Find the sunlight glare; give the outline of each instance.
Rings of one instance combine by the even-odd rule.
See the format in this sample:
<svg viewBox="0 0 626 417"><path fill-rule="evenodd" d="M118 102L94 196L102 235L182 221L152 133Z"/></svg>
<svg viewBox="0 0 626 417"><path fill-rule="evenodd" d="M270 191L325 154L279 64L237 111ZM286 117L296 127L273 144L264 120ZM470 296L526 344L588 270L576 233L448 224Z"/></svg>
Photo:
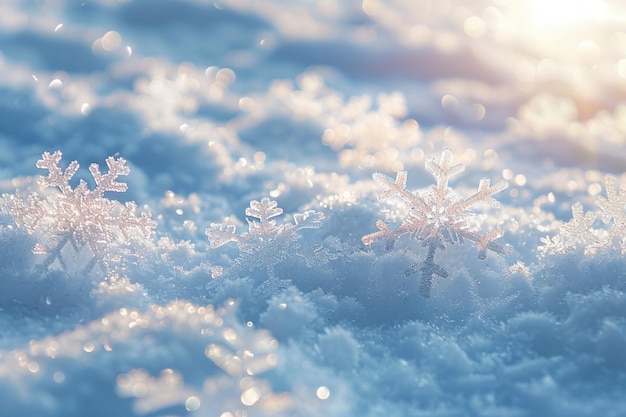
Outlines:
<svg viewBox="0 0 626 417"><path fill-rule="evenodd" d="M532 0L531 5L536 21L541 24L558 26L572 23L580 19L603 20L606 16L606 6L603 0Z"/></svg>

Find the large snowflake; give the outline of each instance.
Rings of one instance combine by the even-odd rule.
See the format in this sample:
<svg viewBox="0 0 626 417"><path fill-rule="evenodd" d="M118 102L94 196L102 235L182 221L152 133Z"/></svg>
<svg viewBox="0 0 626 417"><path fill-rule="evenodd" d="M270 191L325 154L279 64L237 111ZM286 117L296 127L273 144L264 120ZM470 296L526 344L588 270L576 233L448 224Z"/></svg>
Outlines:
<svg viewBox="0 0 626 417"><path fill-rule="evenodd" d="M98 164L92 163L89 168L96 185L92 191L82 178L75 189L69 183L80 167L75 160L64 171L58 166L63 154L59 150L51 154L46 151L37 163L36 167L49 170L47 177L38 177L39 189L31 193L25 201L15 194L4 198L8 201L9 210L17 225L25 227L30 234L36 234L39 240L32 252L46 256L41 265L46 269L57 263L63 271L84 274L90 273L98 264L107 272L112 272L111 267L121 265L129 254L128 247L134 240L149 238L156 225L149 211L144 211L137 217L137 206L135 202L128 202L124 205L118 202L104 197L104 192L123 192L127 190L127 184L115 181L120 176L129 174L130 170L123 158L107 157L106 162L109 170L106 174L101 173Z"/></svg>
<svg viewBox="0 0 626 417"><path fill-rule="evenodd" d="M492 196L508 187L508 182L502 181L492 186L489 179L485 178L480 181L477 192L468 197L464 198L448 187L449 178L465 170L462 163L454 163L452 150L445 148L438 163L435 158L428 158L425 165L427 171L432 174L436 181L435 185L422 192L411 192L406 189L407 171L398 172L395 180L381 173L373 173L373 179L386 189L377 196L380 201L399 196L408 211L406 217L397 228L393 229L390 224L380 219L376 223L378 231L361 237L363 244L370 245L379 240L384 240L388 249L392 248L397 240L404 235L421 242L427 249L426 259L409 267L404 273L409 276L420 271L421 275L420 294L429 298L433 276L447 277L448 273L444 267L435 262L436 251L445 249L447 244L462 243L466 239L474 242L478 249L478 258L484 261L488 250L502 254L506 253L506 249L493 241L503 236L504 232L500 227L480 235L474 228L469 219L476 214L469 209L478 203L485 202L496 208L499 204Z"/></svg>
<svg viewBox="0 0 626 417"><path fill-rule="evenodd" d="M283 210L277 207L277 202L268 198L262 198L260 202L255 200L250 202L250 207L245 210L247 217L248 231L237 235L235 225L212 224L206 231L211 247L216 248L230 242L236 242L239 249L239 255L235 262L238 267L250 270L266 267L269 281L273 282L277 281L274 272L274 266L299 253L300 246L299 241L301 237L298 231L308 228L319 228L324 217L323 213L311 210L301 213L297 213L293 216L294 224L277 224L273 218L282 214Z"/></svg>

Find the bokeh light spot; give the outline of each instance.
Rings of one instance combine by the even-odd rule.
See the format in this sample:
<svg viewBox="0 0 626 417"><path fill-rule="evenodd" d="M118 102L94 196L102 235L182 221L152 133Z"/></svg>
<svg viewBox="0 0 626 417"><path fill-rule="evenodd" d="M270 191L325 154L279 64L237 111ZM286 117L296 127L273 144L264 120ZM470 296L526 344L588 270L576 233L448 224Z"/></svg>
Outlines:
<svg viewBox="0 0 626 417"><path fill-rule="evenodd" d="M484 21L480 17L476 16L472 16L465 20L464 26L464 30L466 34L470 37L475 38L479 38L483 36L486 31L486 27Z"/></svg>
<svg viewBox="0 0 626 417"><path fill-rule="evenodd" d="M316 393L317 398L321 400L327 400L330 396L330 391L328 387L324 386L321 386L317 388Z"/></svg>
<svg viewBox="0 0 626 417"><path fill-rule="evenodd" d="M601 0L532 0L530 4L536 22L543 25L548 25L559 26L569 24L581 19L602 20L606 18L606 4Z"/></svg>
<svg viewBox="0 0 626 417"><path fill-rule="evenodd" d="M116 50L120 45L122 40L121 36L118 32L114 31L108 31L102 38L101 43L102 47L105 51L110 52Z"/></svg>
<svg viewBox="0 0 626 417"><path fill-rule="evenodd" d="M199 409L201 405L201 403L200 399L196 396L191 396L186 399L185 403L185 407L187 411L195 411Z"/></svg>

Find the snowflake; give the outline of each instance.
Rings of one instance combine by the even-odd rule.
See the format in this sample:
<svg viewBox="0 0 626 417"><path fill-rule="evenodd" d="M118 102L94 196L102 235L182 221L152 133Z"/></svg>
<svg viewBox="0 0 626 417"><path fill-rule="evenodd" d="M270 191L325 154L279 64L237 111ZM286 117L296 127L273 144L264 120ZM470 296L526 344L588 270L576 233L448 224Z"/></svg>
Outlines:
<svg viewBox="0 0 626 417"><path fill-rule="evenodd" d="M581 248L586 255L595 254L600 248L610 248L622 254L626 253L626 192L622 187L618 190L616 177L607 174L605 178L606 197L600 196L596 198L595 203L599 208L599 214L591 211L585 212L582 204L578 201L572 205L572 219L561 226L556 236L542 238L543 245L539 247L539 251L544 255L550 254L563 253ZM603 228L594 228L594 224L598 223L598 218L607 226Z"/></svg>
<svg viewBox="0 0 626 417"><path fill-rule="evenodd" d="M237 266L251 271L266 266L269 283L278 283L274 273L274 266L286 260L299 252L300 247L299 243L300 237L299 230L309 228L319 228L324 217L323 213L311 210L294 215L294 224L283 224L277 225L276 221L271 219L282 214L283 210L277 207L277 202L267 198L262 198L260 202L255 200L250 202L250 207L245 210L246 215L256 220L247 219L248 225L248 231L237 235L235 225L212 224L206 231L211 248L217 248L229 242L236 242L239 249L239 255L235 262Z"/></svg>
<svg viewBox="0 0 626 417"><path fill-rule="evenodd" d="M58 150L52 154L45 152L37 163L36 167L50 171L46 177L41 176L36 179L41 188L31 193L25 201L17 195L5 196L10 213L18 226L23 226L31 234L37 234L41 241L33 249L34 254L47 255L41 264L44 270L50 267L57 261L62 271L89 274L98 263L107 272L111 272L113 265L123 263L129 254L128 246L140 237L149 238L157 223L151 219L151 213L147 210L136 216L137 206L135 202L128 202L124 205L118 202L103 197L105 192L123 192L127 190L127 184L115 181L120 175L128 175L130 171L123 158L108 157L106 161L109 171L105 174L101 173L98 164L91 164L89 170L97 186L91 191L83 178L75 189L69 184L80 166L75 160L63 171L58 165L63 154ZM88 250L87 261L82 265L78 265L85 250ZM60 192L46 192L55 189Z"/></svg>
<svg viewBox="0 0 626 417"><path fill-rule="evenodd" d="M422 192L410 192L406 190L407 171L399 171L395 180L380 173L373 174L373 179L386 189L377 196L380 201L386 200L396 196L400 197L408 212L407 216L395 230L387 223L380 219L375 223L379 231L361 237L363 244L370 245L379 240L385 240L387 249L391 249L399 238L406 234L422 243L428 250L425 260L410 266L404 273L409 276L417 272L421 273L420 295L429 298L433 275L437 275L444 278L448 276L448 272L440 265L435 262L436 251L445 249L447 244L462 243L466 239L474 242L478 249L478 258L484 261L488 250L502 254L508 250L493 241L504 235L504 231L500 228L489 231L481 235L474 230L469 219L475 214L468 209L478 203L485 202L496 208L499 203L491 196L507 188L508 184L505 180L491 186L488 178L480 180L477 192L465 199L448 187L449 178L465 170L463 163L453 164L453 152L447 148L443 150L439 163L433 158L429 158L424 165L437 181L435 185Z"/></svg>

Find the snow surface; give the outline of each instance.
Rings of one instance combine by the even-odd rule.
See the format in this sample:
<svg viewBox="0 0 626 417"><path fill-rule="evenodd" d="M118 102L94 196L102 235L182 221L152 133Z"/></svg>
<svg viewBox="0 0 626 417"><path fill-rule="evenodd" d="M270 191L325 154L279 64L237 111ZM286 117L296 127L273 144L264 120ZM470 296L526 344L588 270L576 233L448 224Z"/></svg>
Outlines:
<svg viewBox="0 0 626 417"><path fill-rule="evenodd" d="M85 0L3 0L0 4L0 272L0 416L498 416L626 416L626 96L626 8L620 0L439 0ZM433 275L429 298L420 293L420 276L404 272L428 258L429 250L410 234L399 237L393 249L380 242L364 245L361 238L377 231L377 223L397 228L412 209L396 199L377 200L384 187L373 179L408 171L407 189L422 196L434 182L424 167L429 157L437 160L448 147L466 170L450 179L451 195L471 196L485 176L495 184L506 179L510 187L494 196L500 207L475 206L466 226L476 231L505 230L498 243L507 249L479 261L475 242L450 238L434 259L448 276ZM95 162L105 174L107 157L126 159L130 174L116 180L127 184L127 191L96 195L103 216L133 206L156 221L152 234L121 239L95 219L75 222L63 197L42 188L37 160L60 149L64 170L75 160L81 165L69 185L78 199L97 187L88 167ZM236 243L210 246L206 229L236 232ZM43 209L47 224L34 222L28 201ZM268 239L284 239L284 246L248 233L269 227ZM315 227L297 227L307 214L315 213ZM270 216L245 216L262 205Z"/></svg>

